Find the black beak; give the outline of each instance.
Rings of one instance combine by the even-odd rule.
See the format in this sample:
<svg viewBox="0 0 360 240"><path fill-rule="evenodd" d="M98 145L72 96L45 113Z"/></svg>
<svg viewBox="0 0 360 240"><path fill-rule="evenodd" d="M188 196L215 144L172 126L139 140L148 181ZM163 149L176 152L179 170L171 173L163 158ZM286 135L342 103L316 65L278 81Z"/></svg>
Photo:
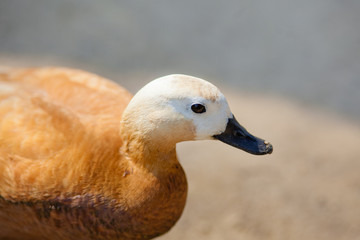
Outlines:
<svg viewBox="0 0 360 240"><path fill-rule="evenodd" d="M249 153L257 155L271 154L273 150L272 145L268 142L265 141L250 134L245 128L240 125L234 117L233 118L229 118L226 129L223 133L213 136L214 138L219 140L230 145L243 150Z"/></svg>

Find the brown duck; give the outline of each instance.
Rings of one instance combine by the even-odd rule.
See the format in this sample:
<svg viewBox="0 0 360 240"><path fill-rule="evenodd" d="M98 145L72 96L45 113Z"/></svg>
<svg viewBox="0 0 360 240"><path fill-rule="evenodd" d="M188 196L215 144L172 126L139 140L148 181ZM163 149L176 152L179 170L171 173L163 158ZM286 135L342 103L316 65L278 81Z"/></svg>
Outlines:
<svg viewBox="0 0 360 240"><path fill-rule="evenodd" d="M41 68L37 69L9 70L0 74L0 239L149 239L167 232L176 222L182 213L185 204L187 192L187 183L185 174L176 156L176 143L183 141L207 139L217 139L253 154L266 154L272 152L272 145L251 135L235 120L222 93L213 84L194 77L182 75L171 75L154 80L141 89L134 97L123 88L112 82L92 74L81 71L61 68Z"/></svg>

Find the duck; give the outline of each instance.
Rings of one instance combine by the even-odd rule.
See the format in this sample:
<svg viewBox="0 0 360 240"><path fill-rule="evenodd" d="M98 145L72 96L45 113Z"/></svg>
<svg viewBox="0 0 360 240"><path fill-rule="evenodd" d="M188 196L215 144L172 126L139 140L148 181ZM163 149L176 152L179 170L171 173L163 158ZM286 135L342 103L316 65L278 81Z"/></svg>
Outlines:
<svg viewBox="0 0 360 240"><path fill-rule="evenodd" d="M176 144L184 141L207 140L218 140L251 154L263 155L272 153L273 148L270 143L251 134L238 122L230 110L227 100L217 87L205 80L187 75L173 74L153 80L140 89L134 96L116 83L91 73L79 70L59 67L41 67L35 68L3 70L0 75L0 239L150 239L168 232L179 219L185 206L187 195L187 179L176 153Z"/></svg>

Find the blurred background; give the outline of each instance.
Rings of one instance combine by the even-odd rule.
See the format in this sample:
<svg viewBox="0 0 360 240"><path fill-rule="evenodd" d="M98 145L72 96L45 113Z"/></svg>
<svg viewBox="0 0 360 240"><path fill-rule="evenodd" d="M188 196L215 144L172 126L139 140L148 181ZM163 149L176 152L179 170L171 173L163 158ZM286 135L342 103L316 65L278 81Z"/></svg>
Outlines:
<svg viewBox="0 0 360 240"><path fill-rule="evenodd" d="M247 0L212 1L198 0L167 1L163 0L146 1L84 0L0 0L0 66L64 66L86 70L116 81L134 93L147 82L157 77L172 73L183 73L207 79L222 89L239 121L251 132L273 143L275 150L271 156L255 157L214 141L178 144L179 154L189 180L189 197L183 216L174 228L161 239L360 239L360 159L359 155L360 129L360 2L356 0L251 1Z"/></svg>

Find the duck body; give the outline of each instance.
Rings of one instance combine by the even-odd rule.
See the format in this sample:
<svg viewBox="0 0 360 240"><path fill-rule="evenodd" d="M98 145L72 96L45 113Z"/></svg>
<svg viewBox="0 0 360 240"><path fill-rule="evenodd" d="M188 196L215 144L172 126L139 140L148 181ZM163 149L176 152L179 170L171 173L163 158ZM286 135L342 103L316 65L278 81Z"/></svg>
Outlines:
<svg viewBox="0 0 360 240"><path fill-rule="evenodd" d="M154 171L148 167L131 160L131 153L126 159L121 152L122 140L118 130L122 113L132 97L130 93L117 85L97 76L76 70L53 68L14 71L1 74L0 95L0 196L0 239L147 239L168 231L181 215L186 200L187 184L184 172L177 160L175 150L162 154L160 158L167 158L166 164ZM143 148L139 142L133 146L139 158L144 156L139 150ZM150 154L145 157L156 162L159 156Z"/></svg>
<svg viewBox="0 0 360 240"><path fill-rule="evenodd" d="M172 75L152 81L143 88L134 96L118 85L95 75L81 71L63 68L40 68L36 69L10 70L0 74L0 239L149 239L160 235L168 231L180 217L185 205L187 193L187 182L185 174L176 156L176 143L189 140L216 139L254 154L265 154L273 152L271 145L249 134L235 119L229 109L225 98L215 86L203 80L183 75Z"/></svg>

